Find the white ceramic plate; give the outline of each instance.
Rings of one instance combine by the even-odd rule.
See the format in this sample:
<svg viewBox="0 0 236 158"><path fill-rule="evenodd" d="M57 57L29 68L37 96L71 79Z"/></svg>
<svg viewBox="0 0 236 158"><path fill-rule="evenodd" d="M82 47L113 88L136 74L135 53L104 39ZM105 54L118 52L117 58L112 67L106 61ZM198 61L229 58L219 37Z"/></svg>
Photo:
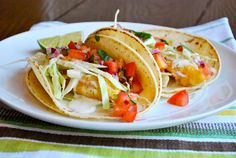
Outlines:
<svg viewBox="0 0 236 158"><path fill-rule="evenodd" d="M46 108L29 93L24 81L24 75L26 66L26 62L19 63L0 67L0 77L1 81L0 88L0 99L11 107L21 112L38 119L48 122L65 126L80 128L99 130L111 130L115 131L120 130L139 130L154 129L168 127L185 123L199 119L218 112L232 105L236 97L236 81L235 83L236 76L235 69L236 53L220 44L213 42L217 50L219 51L222 62L222 70L220 76L215 82L198 93L196 98L190 102L189 106L183 107L178 107L172 106L163 101L160 103L151 111L139 118L133 123L129 123L105 121L87 120L82 120L66 117L51 111ZM37 39L43 38L75 31L83 31L85 37L90 33L98 28L113 25L113 22L88 22L84 23L69 24L62 26L27 32L16 35L6 39L0 42L0 64L3 65L16 60L26 58L34 54L39 48L37 43ZM134 23L121 23L122 27L131 28L135 30L150 29L158 27L158 26Z"/></svg>

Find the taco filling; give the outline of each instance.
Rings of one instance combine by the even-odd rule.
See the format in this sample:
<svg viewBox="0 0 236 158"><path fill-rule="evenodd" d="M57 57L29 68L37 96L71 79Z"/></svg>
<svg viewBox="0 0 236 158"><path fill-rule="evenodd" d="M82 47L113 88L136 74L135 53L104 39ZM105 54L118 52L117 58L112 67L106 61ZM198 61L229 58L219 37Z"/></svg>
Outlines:
<svg viewBox="0 0 236 158"><path fill-rule="evenodd" d="M183 87L195 87L203 84L217 76L220 68L220 63L219 58L217 54L210 44L204 39L203 39L185 34L176 32L172 33L165 33L169 31L167 31L157 30L152 30L145 32L138 32L131 30L126 30L133 34L140 39L143 43L148 48L159 67L161 71L163 82L163 93L168 92L165 88L169 86L170 88L173 84ZM160 37L155 36L157 33L157 36L160 31Z"/></svg>
<svg viewBox="0 0 236 158"><path fill-rule="evenodd" d="M38 53L29 58L29 63L34 71L36 66L42 74L41 74L48 84L49 82L48 92L51 98L54 98L58 104L66 104L67 109L66 110L86 116L96 112L98 109L107 113L106 115L110 117L117 117L126 122L131 122L135 120L137 113L145 110L151 103L148 99L139 95L143 90L140 79L137 73L137 67L135 61L126 63L122 58L114 59L112 57L108 56L106 52L100 49L88 47L87 45L81 42L72 42L68 43L68 47L52 48L47 48L45 54L41 53Z"/></svg>
<svg viewBox="0 0 236 158"><path fill-rule="evenodd" d="M216 62L216 59L209 58L206 56L201 56L197 53L192 50L183 43L179 46L175 47L170 46L167 42L162 42L165 40L163 39L157 39L158 42L156 42L154 47L150 47L151 51L153 54L154 59L155 59L164 75L168 76L177 83L182 86L195 86L199 84L203 83L209 79L216 73L216 69L210 66L207 62L209 60L215 60ZM168 84L167 82L165 86L169 85Z"/></svg>

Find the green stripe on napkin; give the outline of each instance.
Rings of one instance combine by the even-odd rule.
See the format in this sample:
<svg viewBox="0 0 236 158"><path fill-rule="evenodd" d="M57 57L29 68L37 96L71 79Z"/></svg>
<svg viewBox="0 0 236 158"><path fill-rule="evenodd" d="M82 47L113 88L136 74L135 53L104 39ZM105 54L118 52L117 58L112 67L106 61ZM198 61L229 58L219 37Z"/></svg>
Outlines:
<svg viewBox="0 0 236 158"><path fill-rule="evenodd" d="M206 158L235 158L236 154L236 153L230 153L224 152L220 153L216 152L205 152L183 151L176 151L154 150L149 150L127 148L116 148L88 146L80 146L78 145L72 146L60 144L52 144L41 142L34 142L27 140L15 140L1 139L0 142L1 146L0 147L0 151L3 152L22 152L44 150L62 151L78 153L94 155L95 156L107 157L112 158L132 158L130 157L142 158L146 157L151 158L155 158L159 157L164 158L169 158L173 157L178 158L186 157L197 158L201 157Z"/></svg>

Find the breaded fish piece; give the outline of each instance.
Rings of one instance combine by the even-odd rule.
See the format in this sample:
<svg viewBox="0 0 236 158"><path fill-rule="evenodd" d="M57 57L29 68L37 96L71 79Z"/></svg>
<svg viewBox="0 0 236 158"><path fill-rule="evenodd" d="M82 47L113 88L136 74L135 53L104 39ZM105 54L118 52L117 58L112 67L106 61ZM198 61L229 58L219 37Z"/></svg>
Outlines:
<svg viewBox="0 0 236 158"><path fill-rule="evenodd" d="M102 98L102 97L99 84L98 82L98 78L96 76L90 75L84 75L79 81L75 89L75 93L81 95L91 98L101 100ZM105 79L105 80L107 84L107 88L108 94L110 98L113 97L119 93L120 91L113 86L109 81Z"/></svg>

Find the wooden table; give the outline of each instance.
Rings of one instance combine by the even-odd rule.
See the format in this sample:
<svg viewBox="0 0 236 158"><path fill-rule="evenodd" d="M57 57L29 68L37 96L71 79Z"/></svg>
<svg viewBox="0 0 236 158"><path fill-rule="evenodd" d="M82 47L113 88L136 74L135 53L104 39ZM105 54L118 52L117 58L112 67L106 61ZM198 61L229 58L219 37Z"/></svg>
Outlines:
<svg viewBox="0 0 236 158"><path fill-rule="evenodd" d="M222 17L228 17L234 34L236 34L236 0L69 0L71 1L65 0L0 0L0 40L15 34L28 30L32 25L41 21L57 20L69 23L73 22L96 21L112 21L116 10L118 7L120 10L119 21L124 21L146 23L156 24L165 26L176 27L186 27L200 24Z"/></svg>

